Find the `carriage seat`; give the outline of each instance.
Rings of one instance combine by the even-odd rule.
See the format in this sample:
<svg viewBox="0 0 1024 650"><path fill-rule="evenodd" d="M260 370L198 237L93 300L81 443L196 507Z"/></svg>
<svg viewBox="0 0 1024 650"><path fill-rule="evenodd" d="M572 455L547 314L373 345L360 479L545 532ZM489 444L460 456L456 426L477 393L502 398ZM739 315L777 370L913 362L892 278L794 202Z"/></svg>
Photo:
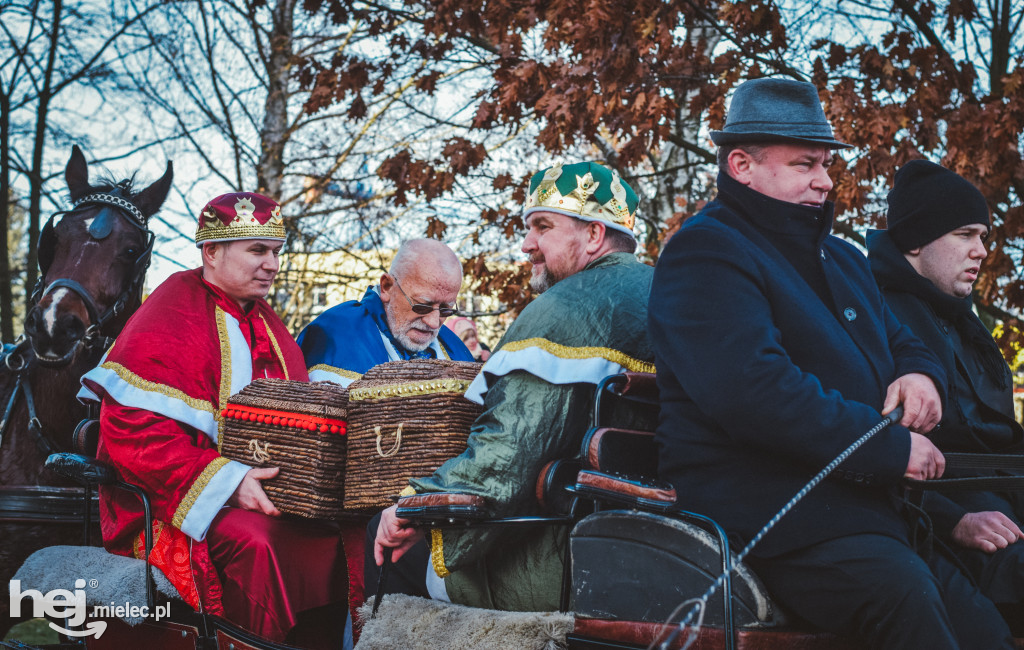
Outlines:
<svg viewBox="0 0 1024 650"><path fill-rule="evenodd" d="M125 605L145 605L147 599L145 584L146 574L144 560L112 554L100 547L66 546L52 546L40 549L27 558L15 574L14 579L21 580L22 590L35 589L44 594L55 589L63 589L74 592L76 579L86 579L86 586L80 590L85 592L87 610L91 616L94 606ZM153 574L156 591L166 599L175 599L171 606L192 609L179 599L177 591L163 573L158 570ZM145 620L142 616L131 617L129 610L120 619L133 626Z"/></svg>
<svg viewBox="0 0 1024 650"><path fill-rule="evenodd" d="M574 607L577 618L659 623L668 620L681 602L701 596L723 570L718 542L712 534L698 526L677 517L633 510L605 510L586 516L574 528L570 537ZM743 564L734 563L732 576L733 618L737 628L774 627L784 623L784 618L758 577ZM721 627L724 623L722 595L724 589L719 588L709 601L704 614L704 623Z"/></svg>
<svg viewBox="0 0 1024 650"><path fill-rule="evenodd" d="M105 485L128 491L136 495L143 507L144 515L144 560L124 558L139 564L142 573L145 596L140 602L145 603L150 611L154 611L157 588L155 575L152 564L148 560L153 547L153 538L152 513L149 498L140 487L122 481L114 467L95 458L99 437L99 421L95 419L85 419L77 426L73 436L73 445L76 453L55 453L50 455L44 463L47 468L82 484L85 489L86 513L86 520L90 520L89 511L91 504L91 491L94 486ZM89 544L88 526L86 526L85 543ZM110 557L120 557L108 554L102 549L98 549ZM171 594L177 596L177 592L172 587Z"/></svg>

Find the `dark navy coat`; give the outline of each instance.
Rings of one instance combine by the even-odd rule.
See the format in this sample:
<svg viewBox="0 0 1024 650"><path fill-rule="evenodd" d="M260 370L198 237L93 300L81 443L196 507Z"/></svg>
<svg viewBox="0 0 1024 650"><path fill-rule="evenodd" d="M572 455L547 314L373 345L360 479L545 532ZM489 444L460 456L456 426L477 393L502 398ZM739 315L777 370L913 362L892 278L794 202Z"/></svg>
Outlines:
<svg viewBox="0 0 1024 650"><path fill-rule="evenodd" d="M879 421L886 389L897 377L913 372L927 374L942 388L946 377L934 356L886 309L864 257L854 246L830 235L831 211L779 201L755 192L723 174L719 179L719 197L686 223L667 245L656 267L650 301L650 335L654 347L662 405L657 437L660 447L659 473L677 488L681 507L712 516L730 532L748 541L810 478ZM910 441L908 430L893 425L871 439L789 513L753 552L765 558L825 540L857 533L879 533L905 540L907 530L895 506L896 487L908 464Z"/></svg>
<svg viewBox="0 0 1024 650"><path fill-rule="evenodd" d="M868 257L872 271L887 303L902 323L909 327L937 355L950 381L948 404L939 427L928 437L944 452L993 453L1024 454L1024 430L1015 419L1010 371L983 324L973 313L971 296L959 299L945 294L913 268L885 231L872 231L867 234ZM1020 493L997 493L985 491L965 491L945 494L932 492L925 493L925 505L937 533L947 535L967 512L999 511L1019 524L1024 518L1024 500Z"/></svg>

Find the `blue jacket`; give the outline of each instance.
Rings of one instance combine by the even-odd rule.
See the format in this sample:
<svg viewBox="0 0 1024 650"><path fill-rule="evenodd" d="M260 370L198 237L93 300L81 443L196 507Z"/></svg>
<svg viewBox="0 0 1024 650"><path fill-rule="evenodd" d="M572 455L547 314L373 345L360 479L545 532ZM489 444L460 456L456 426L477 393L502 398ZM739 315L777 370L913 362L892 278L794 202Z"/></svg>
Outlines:
<svg viewBox="0 0 1024 650"><path fill-rule="evenodd" d="M709 515L747 542L814 475L877 422L888 384L911 371L926 374L942 389L946 377L936 359L885 307L863 255L852 245L830 235L832 205L822 209L792 204L761 195L723 174L719 178L719 197L683 226L668 243L656 267L650 301L650 336L654 347L662 406L657 438L660 446L660 474L677 487L681 507ZM754 550L755 555L769 557L839 536L875 532L905 540L906 528L893 501L908 461L910 445L908 430L893 425L875 436L796 506Z"/></svg>
<svg viewBox="0 0 1024 650"><path fill-rule="evenodd" d="M373 367L391 360L407 359L416 356L427 358L448 358L458 361L474 361L472 355L458 336L446 327L441 327L435 342L422 353L411 353L403 349L388 331L382 302L378 294L372 288L367 290L361 300L344 302L322 313L301 332L297 341L303 352L312 381L329 380L346 386ZM389 353L388 344L397 356L393 358Z"/></svg>

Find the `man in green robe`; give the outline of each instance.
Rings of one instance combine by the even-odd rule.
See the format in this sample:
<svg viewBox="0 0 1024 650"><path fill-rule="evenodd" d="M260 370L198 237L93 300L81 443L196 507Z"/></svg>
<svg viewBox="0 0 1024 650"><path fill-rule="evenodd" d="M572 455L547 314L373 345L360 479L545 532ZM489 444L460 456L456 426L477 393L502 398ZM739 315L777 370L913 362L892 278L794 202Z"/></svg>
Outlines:
<svg viewBox="0 0 1024 650"><path fill-rule="evenodd" d="M531 179L525 214L527 233L522 248L533 264L531 287L542 294L526 307L507 332L465 395L486 407L471 429L467 451L443 464L432 476L412 480L402 495L453 492L482 496L494 517L538 514L534 485L541 470L549 461L577 456L588 423L596 385L604 377L627 370L653 372L653 355L647 334L647 306L653 269L635 259L636 242L632 229L639 198L616 174L598 164L586 162L544 169ZM393 549L396 573L426 577L425 591L433 598L466 605L513 611L544 611L558 608L564 546L568 540L565 526L497 526L429 531L429 560L414 551L400 561L426 534L397 518L393 506L382 513L367 566L367 585L371 583L387 547Z"/></svg>

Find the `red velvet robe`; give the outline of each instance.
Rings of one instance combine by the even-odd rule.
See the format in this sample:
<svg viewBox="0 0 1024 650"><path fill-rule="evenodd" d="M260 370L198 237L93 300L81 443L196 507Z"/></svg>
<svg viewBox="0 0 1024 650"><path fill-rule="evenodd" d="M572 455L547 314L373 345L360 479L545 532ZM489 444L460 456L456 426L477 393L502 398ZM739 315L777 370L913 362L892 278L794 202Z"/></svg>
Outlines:
<svg viewBox="0 0 1024 650"><path fill-rule="evenodd" d="M152 500L155 542L150 561L167 575L185 601L200 611L223 615L222 587L204 539L211 523L250 467L221 457L217 447L222 425L220 413L229 397L257 377L267 377L309 381L302 354L284 325L265 301L259 300L246 312L222 291L204 280L200 269L176 273L156 289L130 321L100 365L84 376L82 398L102 399L99 458L114 465L125 481L142 486ZM116 554L143 557L143 510L135 495L112 488L100 488L101 523L105 547Z"/></svg>

